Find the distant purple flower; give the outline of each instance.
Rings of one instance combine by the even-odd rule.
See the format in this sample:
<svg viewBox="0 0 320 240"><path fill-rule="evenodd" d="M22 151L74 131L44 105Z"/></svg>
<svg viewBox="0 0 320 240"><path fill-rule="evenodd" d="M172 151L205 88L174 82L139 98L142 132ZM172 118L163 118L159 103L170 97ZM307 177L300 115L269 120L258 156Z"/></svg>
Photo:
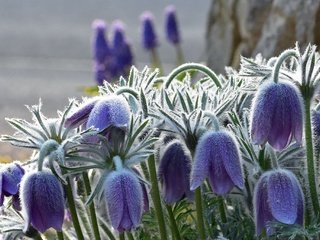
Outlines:
<svg viewBox="0 0 320 240"><path fill-rule="evenodd" d="M176 14L176 10L174 6L170 5L171 6L167 6L165 10L165 20L166 20L165 24L165 28L166 32L167 40L173 44L179 44L181 40L180 37L179 29Z"/></svg>
<svg viewBox="0 0 320 240"><path fill-rule="evenodd" d="M77 127L85 123L87 128L92 127L102 130L110 126L120 127L125 127L129 124L130 116L130 109L128 104L126 100L122 96L114 95L109 95L107 96L97 97L90 100L81 105L78 109L68 116L65 123L66 127Z"/></svg>
<svg viewBox="0 0 320 240"><path fill-rule="evenodd" d="M253 104L251 116L251 137L254 144L264 145L267 141L275 150L283 150L291 141L293 136L297 143L301 143L302 139L303 116L302 107L302 99L296 87L291 83L287 81L276 83L272 81L267 81L261 85L253 101Z"/></svg>
<svg viewBox="0 0 320 240"><path fill-rule="evenodd" d="M131 47L127 40L126 41L124 30L124 26L122 22L120 21L116 21L113 25L113 30L114 34L113 39L113 53L116 60L117 69L119 74L127 74L128 68L132 66L133 64L133 54L131 50Z"/></svg>
<svg viewBox="0 0 320 240"><path fill-rule="evenodd" d="M136 175L126 169L122 169L120 170L114 171L109 174L105 182L105 197L107 204L110 221L113 228L121 232L125 231L129 231L137 227L141 220L143 204L143 195L140 183Z"/></svg>
<svg viewBox="0 0 320 240"><path fill-rule="evenodd" d="M192 198L192 193L190 190L190 182L191 160L191 155L188 149L184 146L177 140L174 140L167 145L160 156L160 160L158 172L159 177L162 182L162 192L164 200L167 204L172 204L180 200L184 197Z"/></svg>
<svg viewBox="0 0 320 240"><path fill-rule="evenodd" d="M95 34L93 40L93 52L94 60L99 64L104 64L106 60L106 59L110 54L110 49L108 45L107 41L105 37L106 25L104 21L98 19L93 22L92 26L95 32Z"/></svg>
<svg viewBox="0 0 320 240"><path fill-rule="evenodd" d="M0 206L3 206L4 196L13 196L18 195L19 189L19 185L23 176L25 173L24 169L18 164L16 163L10 163L12 164L7 164L3 166L0 170Z"/></svg>
<svg viewBox="0 0 320 240"><path fill-rule="evenodd" d="M20 191L21 191L21 200L23 213L25 220L25 226L24 231L28 231L27 230L30 224L36 229L41 232L44 232L51 227L52 227L58 231L61 231L64 219L64 214L65 210L64 203L63 190L61 185L57 178L51 173L44 171L40 172L34 172L26 174L22 179Z"/></svg>
<svg viewBox="0 0 320 240"><path fill-rule="evenodd" d="M207 177L214 193L218 195L223 195L229 193L235 185L240 188L243 188L244 184L241 167L239 150L235 139L226 131L211 131L206 133L200 138L196 148L191 176L191 190L195 190L205 179Z"/></svg>
<svg viewBox="0 0 320 240"><path fill-rule="evenodd" d="M286 170L279 169L266 172L261 176L255 188L254 199L254 209L256 229L257 235L260 235L265 228L267 235L271 235L274 231L270 224L273 221L277 221L286 224L298 224L303 225L304 215L304 196L298 180L292 172Z"/></svg>
<svg viewBox="0 0 320 240"><path fill-rule="evenodd" d="M142 43L143 47L147 50L149 50L153 49L158 46L158 42L154 27L154 18L151 12L146 11L141 15L142 29Z"/></svg>

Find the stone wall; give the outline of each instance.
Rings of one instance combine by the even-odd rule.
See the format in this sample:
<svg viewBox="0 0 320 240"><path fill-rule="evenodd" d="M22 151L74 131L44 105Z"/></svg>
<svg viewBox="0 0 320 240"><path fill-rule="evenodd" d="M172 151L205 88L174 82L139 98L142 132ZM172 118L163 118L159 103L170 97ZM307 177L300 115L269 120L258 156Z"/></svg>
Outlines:
<svg viewBox="0 0 320 240"><path fill-rule="evenodd" d="M278 55L283 50L294 46L297 40L303 49L309 42L320 46L320 0L212 0L211 8L208 19L206 42L207 54L207 64L214 70L219 73L223 72L225 66L239 67L240 55L249 57L260 53L267 58Z"/></svg>

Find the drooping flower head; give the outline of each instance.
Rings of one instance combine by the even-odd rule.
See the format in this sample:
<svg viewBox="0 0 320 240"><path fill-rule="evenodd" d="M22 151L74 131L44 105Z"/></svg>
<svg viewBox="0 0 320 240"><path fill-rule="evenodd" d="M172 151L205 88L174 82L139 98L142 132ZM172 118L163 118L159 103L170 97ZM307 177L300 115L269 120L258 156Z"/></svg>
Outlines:
<svg viewBox="0 0 320 240"><path fill-rule="evenodd" d="M130 231L138 226L141 220L143 204L143 195L140 183L136 175L130 171L126 169L122 168L121 170L117 170L110 173L107 178L105 182L104 192L107 205L108 209L108 212L112 227L120 232L126 231Z"/></svg>
<svg viewBox="0 0 320 240"><path fill-rule="evenodd" d="M95 61L99 64L104 64L106 60L106 59L110 54L110 49L108 45L108 43L105 36L106 27L106 23L102 20L97 19L92 23L92 27L94 31L93 44L93 57Z"/></svg>
<svg viewBox="0 0 320 240"><path fill-rule="evenodd" d="M190 182L191 160L191 155L189 151L186 147L182 145L179 140L174 140L167 145L163 151L160 156L160 160L158 172L159 177L162 181L162 194L164 199L167 204L172 204L180 200L184 197L190 198L192 196L192 192L190 190Z"/></svg>
<svg viewBox="0 0 320 240"><path fill-rule="evenodd" d="M0 206L3 206L4 196L17 196L14 198L19 198L18 195L19 189L19 185L23 176L25 173L24 169L18 164L16 163L10 163L12 164L7 164L0 168Z"/></svg>
<svg viewBox="0 0 320 240"><path fill-rule="evenodd" d="M272 81L267 81L261 85L253 101L251 116L251 137L254 144L264 145L267 141L275 150L283 150L290 142L293 137L297 143L301 143L302 139L303 114L302 107L302 99L296 87L292 83L285 81L276 83Z"/></svg>
<svg viewBox="0 0 320 240"><path fill-rule="evenodd" d="M130 118L130 109L128 104L126 100L122 96L114 95L109 95L107 96L97 97L87 101L74 112L68 116L65 123L66 127L77 127L85 123L88 128L93 127L102 130L110 126L120 127L125 127L128 125Z"/></svg>
<svg viewBox="0 0 320 240"><path fill-rule="evenodd" d="M158 46L158 42L154 27L154 18L152 13L147 11L141 15L142 29L142 43L143 47L147 50L149 50L153 49Z"/></svg>
<svg viewBox="0 0 320 240"><path fill-rule="evenodd" d="M211 131L206 133L200 138L195 151L194 162L191 174L191 190L195 190L208 176L209 182L214 193L218 195L223 195L228 193L236 186L243 189L244 184L241 165L240 162L240 155L238 146L235 139L226 131Z"/></svg>
<svg viewBox="0 0 320 240"><path fill-rule="evenodd" d="M64 203L63 190L61 185L57 178L53 174L48 171L41 171L39 172L32 172L25 175L22 180L20 189L22 209L25 220L25 225L24 232L28 230L30 224L36 229L41 232L44 232L51 227L52 227L58 231L61 231L64 219L64 215L65 211Z"/></svg>
<svg viewBox="0 0 320 240"><path fill-rule="evenodd" d="M181 40L176 14L176 10L174 6L172 5L168 6L167 6L165 10L165 28L167 40L173 44L179 44Z"/></svg>
<svg viewBox="0 0 320 240"><path fill-rule="evenodd" d="M287 170L278 169L266 172L262 175L256 185L254 193L254 209L256 229L257 236L261 234L263 230L266 230L267 235L270 235L275 231L270 224L271 221L277 221L286 224L298 224L303 225L304 213L304 195L297 179L293 173Z"/></svg>

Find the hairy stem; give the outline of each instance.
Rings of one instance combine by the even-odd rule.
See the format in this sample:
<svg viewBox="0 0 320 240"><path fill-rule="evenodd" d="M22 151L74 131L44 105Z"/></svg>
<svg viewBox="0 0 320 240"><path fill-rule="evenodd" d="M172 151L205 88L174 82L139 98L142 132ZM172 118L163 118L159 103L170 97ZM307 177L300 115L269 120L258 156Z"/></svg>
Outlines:
<svg viewBox="0 0 320 240"><path fill-rule="evenodd" d="M206 238L204 223L203 212L202 199L201 190L199 186L195 191L195 202L196 206L197 222L197 227L199 235L199 239L203 240L207 239Z"/></svg>

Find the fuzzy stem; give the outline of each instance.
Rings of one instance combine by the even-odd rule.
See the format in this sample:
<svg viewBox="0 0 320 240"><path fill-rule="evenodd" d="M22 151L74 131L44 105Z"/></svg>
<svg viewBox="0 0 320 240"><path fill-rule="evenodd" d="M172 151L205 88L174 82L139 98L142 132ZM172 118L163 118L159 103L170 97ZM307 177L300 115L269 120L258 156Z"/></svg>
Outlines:
<svg viewBox="0 0 320 240"><path fill-rule="evenodd" d="M121 158L118 156L114 156L113 159L113 161L115 165L115 169L118 171L122 169L123 168L123 164Z"/></svg>
<svg viewBox="0 0 320 240"><path fill-rule="evenodd" d="M181 239L178 227L173 213L172 208L171 206L167 204L166 206L169 217L171 230L173 237L174 235L175 240L181 240Z"/></svg>
<svg viewBox="0 0 320 240"><path fill-rule="evenodd" d="M67 178L67 185L65 186L65 190L69 207L72 218L72 221L76 232L77 238L79 240L84 240L84 239L79 221L75 205L74 198L72 190L70 178L68 176Z"/></svg>
<svg viewBox="0 0 320 240"><path fill-rule="evenodd" d="M62 231L57 231L57 234L58 240L64 240L64 237Z"/></svg>
<svg viewBox="0 0 320 240"><path fill-rule="evenodd" d="M148 159L148 164L150 177L151 185L151 194L154 205L156 212L160 234L160 238L163 240L167 240L166 225L165 227L164 215L162 209L160 195L156 170L155 163L154 155L151 155Z"/></svg>
<svg viewBox="0 0 320 240"><path fill-rule="evenodd" d="M312 135L311 113L311 97L304 95L305 97L305 121L304 125L305 135L305 141L307 160L307 168L309 187L310 195L314 213L316 217L319 217L319 202L317 194L317 187L315 171L314 158L313 140Z"/></svg>
<svg viewBox="0 0 320 240"><path fill-rule="evenodd" d="M173 80L181 73L185 71L193 70L197 70L204 73L208 75L215 84L217 87L221 88L221 84L218 77L211 69L204 65L197 63L186 63L176 68L169 74L165 83L165 88L168 88Z"/></svg>
<svg viewBox="0 0 320 240"><path fill-rule="evenodd" d="M122 233L119 233L119 240L125 240L125 236L123 231Z"/></svg>
<svg viewBox="0 0 320 240"><path fill-rule="evenodd" d="M95 238L95 240L99 240L101 239L99 231L99 225L98 227L97 217L96 215L94 202L93 200L89 206L89 209L91 217L91 221ZM89 196L91 193L91 189L89 177L87 172L83 172L82 174L84 183L87 196Z"/></svg>
<svg viewBox="0 0 320 240"><path fill-rule="evenodd" d="M265 171L269 169L270 168L270 164L268 164L268 162L265 157L265 147L263 147L263 148L259 150L258 159L258 160L261 170Z"/></svg>
<svg viewBox="0 0 320 240"><path fill-rule="evenodd" d="M204 223L203 212L202 200L201 189L199 186L194 192L195 196L196 211L197 219L197 225L199 236L201 240L205 240L206 238Z"/></svg>
<svg viewBox="0 0 320 240"><path fill-rule="evenodd" d="M281 53L279 57L277 59L274 67L272 73L273 82L278 83L279 77L280 69L283 63L287 58L292 57L296 57L294 58L299 59L299 57L297 51L292 49L290 49Z"/></svg>
<svg viewBox="0 0 320 240"><path fill-rule="evenodd" d="M218 199L219 203L219 207L220 215L222 223L227 223L227 219L226 214L224 201L223 197L219 196Z"/></svg>
<svg viewBox="0 0 320 240"><path fill-rule="evenodd" d="M134 238L131 232L127 232L127 234L126 234L128 239L130 240L134 240Z"/></svg>

